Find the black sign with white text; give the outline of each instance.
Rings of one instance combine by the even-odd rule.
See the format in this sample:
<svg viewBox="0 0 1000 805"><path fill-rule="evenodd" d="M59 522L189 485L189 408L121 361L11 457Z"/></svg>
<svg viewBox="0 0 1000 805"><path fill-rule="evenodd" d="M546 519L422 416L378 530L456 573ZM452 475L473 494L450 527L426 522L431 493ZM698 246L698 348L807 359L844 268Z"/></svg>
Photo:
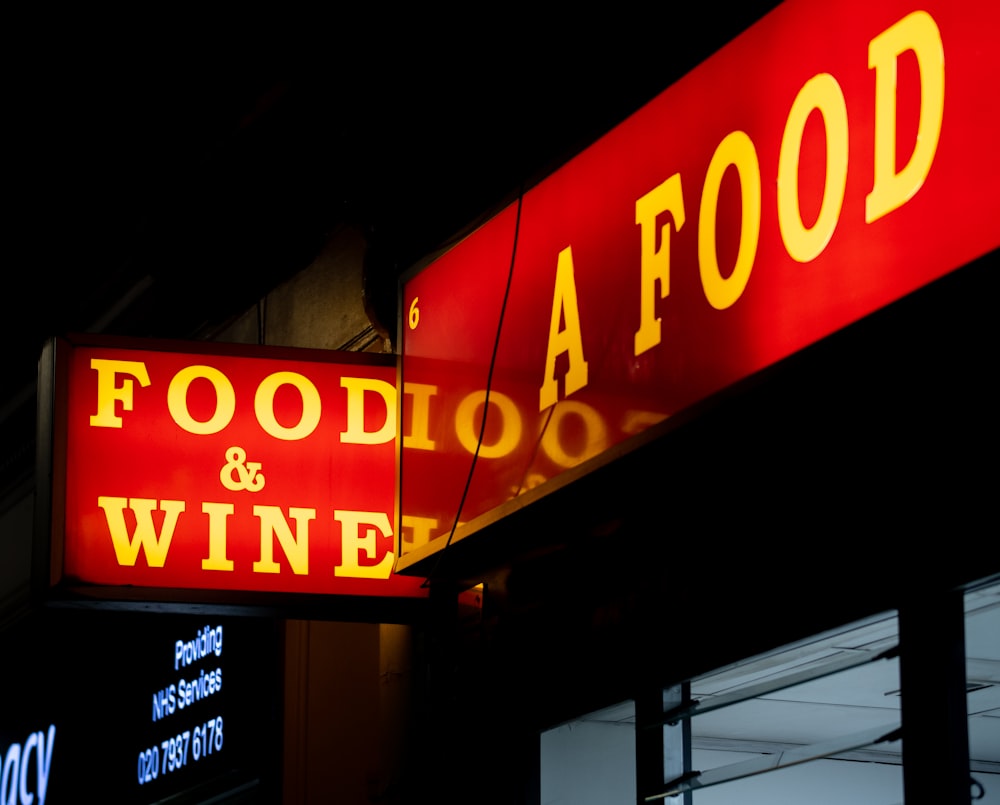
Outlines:
<svg viewBox="0 0 1000 805"><path fill-rule="evenodd" d="M86 799L103 802L152 803L170 797L172 802L198 802L234 790L259 793L262 800L272 797L280 775L280 656L277 623L259 618L64 609L40 612L0 634L5 645L0 666L0 805L56 805Z"/></svg>

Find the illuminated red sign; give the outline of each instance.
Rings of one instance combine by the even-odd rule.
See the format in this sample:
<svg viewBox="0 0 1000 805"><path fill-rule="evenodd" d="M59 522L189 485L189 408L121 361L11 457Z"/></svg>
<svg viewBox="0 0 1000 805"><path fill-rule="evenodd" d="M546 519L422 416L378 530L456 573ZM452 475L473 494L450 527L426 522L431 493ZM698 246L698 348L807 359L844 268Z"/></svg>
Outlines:
<svg viewBox="0 0 1000 805"><path fill-rule="evenodd" d="M405 279L402 303L402 563L441 548L457 522L459 539L496 515L490 513L536 488L542 493L564 474L664 420L1000 246L1000 151L995 147L1000 111L993 99L1000 77L1000 53L992 39L1000 26L999 4L934 0L916 5L908 0L789 0L439 258Z"/></svg>
<svg viewBox="0 0 1000 805"><path fill-rule="evenodd" d="M56 441L55 475L65 486L64 498L55 500L53 532L62 549L61 580L69 584L382 596L422 596L419 581L391 573L396 554L396 361L393 356L217 345L144 342L139 350L105 339L83 343L57 342L58 394L65 405L64 439Z"/></svg>

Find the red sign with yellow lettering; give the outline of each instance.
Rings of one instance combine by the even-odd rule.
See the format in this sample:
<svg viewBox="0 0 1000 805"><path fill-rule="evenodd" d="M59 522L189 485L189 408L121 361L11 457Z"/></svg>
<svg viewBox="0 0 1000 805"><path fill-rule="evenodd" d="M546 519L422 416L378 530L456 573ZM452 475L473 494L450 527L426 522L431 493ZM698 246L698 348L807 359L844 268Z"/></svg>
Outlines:
<svg viewBox="0 0 1000 805"><path fill-rule="evenodd" d="M57 428L55 471L65 484L65 499L55 501L65 512L52 526L62 537L62 581L72 584L380 596L424 596L419 579L396 576L392 571L396 555L396 360L393 356L204 344L144 342L139 350L108 339L88 339L86 343L56 342L56 358L66 421Z"/></svg>
<svg viewBox="0 0 1000 805"><path fill-rule="evenodd" d="M995 148L1000 114L994 98L1000 79L999 4L956 0L833 0L789 0L437 259L405 278L402 303L402 565L476 529L497 508L538 487L540 495L564 474L661 422L1000 246L1000 149Z"/></svg>

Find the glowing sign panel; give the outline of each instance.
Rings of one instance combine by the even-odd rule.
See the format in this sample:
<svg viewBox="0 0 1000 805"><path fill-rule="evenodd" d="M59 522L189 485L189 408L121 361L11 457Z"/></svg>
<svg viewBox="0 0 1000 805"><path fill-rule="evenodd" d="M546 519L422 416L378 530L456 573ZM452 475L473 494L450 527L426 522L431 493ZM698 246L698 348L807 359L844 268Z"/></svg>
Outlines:
<svg viewBox="0 0 1000 805"><path fill-rule="evenodd" d="M144 343L140 350L105 340L84 344L58 343L57 357L65 382L65 442L55 461L65 472L65 517L54 526L64 531L62 575L70 583L275 592L328 593L365 596L422 596L413 579L394 576L396 467L396 366L392 356L211 345L213 353L198 352L207 345Z"/></svg>
<svg viewBox="0 0 1000 805"><path fill-rule="evenodd" d="M1000 111L991 98L1000 79L1000 55L990 39L1000 23L1000 6L975 2L838 0L831 3L785 2L696 69L404 283L401 498L404 553L431 553L447 541L454 524L469 523L638 433L1000 247L1000 152L994 146Z"/></svg>

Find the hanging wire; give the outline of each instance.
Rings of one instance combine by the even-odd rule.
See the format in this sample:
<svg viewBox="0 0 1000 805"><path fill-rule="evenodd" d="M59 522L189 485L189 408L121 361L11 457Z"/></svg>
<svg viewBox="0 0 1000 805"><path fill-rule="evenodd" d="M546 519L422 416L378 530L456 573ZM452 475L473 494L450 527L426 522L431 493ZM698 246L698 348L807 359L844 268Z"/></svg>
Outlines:
<svg viewBox="0 0 1000 805"><path fill-rule="evenodd" d="M469 491L485 433L490 396L502 329L509 297L518 243L524 189L523 182L518 191L514 232L507 279L500 311L498 323L488 370L482 415L477 443L454 519L444 546L436 552L434 565L422 583L422 587L428 586L441 562L444 552L451 544L461 516Z"/></svg>

